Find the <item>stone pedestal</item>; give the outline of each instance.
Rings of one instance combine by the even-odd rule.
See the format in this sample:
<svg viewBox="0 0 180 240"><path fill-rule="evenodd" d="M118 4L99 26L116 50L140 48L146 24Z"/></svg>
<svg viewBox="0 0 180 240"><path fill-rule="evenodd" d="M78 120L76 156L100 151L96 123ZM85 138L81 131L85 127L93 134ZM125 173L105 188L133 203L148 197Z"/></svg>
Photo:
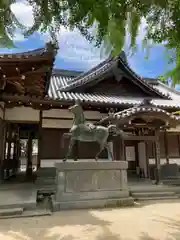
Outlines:
<svg viewBox="0 0 180 240"><path fill-rule="evenodd" d="M76 162L55 163L56 171L56 192L53 203L54 211L62 209L85 208L89 208L108 207L117 206L132 205L133 201L131 197L129 197L129 191L127 181L127 162L121 161L115 161L111 162L107 161L101 161L97 162L93 161L90 162L86 161L80 161Z"/></svg>

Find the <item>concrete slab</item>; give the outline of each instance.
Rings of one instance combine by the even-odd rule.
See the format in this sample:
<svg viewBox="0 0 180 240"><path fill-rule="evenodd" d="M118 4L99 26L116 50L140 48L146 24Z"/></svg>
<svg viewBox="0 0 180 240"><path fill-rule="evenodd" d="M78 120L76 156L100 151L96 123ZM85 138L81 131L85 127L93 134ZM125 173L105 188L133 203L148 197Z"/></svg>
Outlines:
<svg viewBox="0 0 180 240"><path fill-rule="evenodd" d="M30 209L34 209L36 208L37 190L35 189L11 189L7 190L1 190L0 193L0 209L17 208Z"/></svg>

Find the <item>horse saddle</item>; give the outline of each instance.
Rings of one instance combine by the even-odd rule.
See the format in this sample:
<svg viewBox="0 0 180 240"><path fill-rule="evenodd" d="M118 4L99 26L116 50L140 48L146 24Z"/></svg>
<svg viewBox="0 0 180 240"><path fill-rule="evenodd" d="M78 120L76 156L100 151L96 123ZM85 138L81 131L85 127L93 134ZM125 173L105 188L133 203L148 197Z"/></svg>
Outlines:
<svg viewBox="0 0 180 240"><path fill-rule="evenodd" d="M94 124L90 123L86 122L88 123L83 123L78 125L74 125L71 129L70 132L74 131L76 128L77 131L81 131L89 133L91 133L96 127Z"/></svg>
<svg viewBox="0 0 180 240"><path fill-rule="evenodd" d="M87 123L89 122L81 124L79 126L81 130L82 131L88 133L92 133L92 131L97 127L91 123Z"/></svg>

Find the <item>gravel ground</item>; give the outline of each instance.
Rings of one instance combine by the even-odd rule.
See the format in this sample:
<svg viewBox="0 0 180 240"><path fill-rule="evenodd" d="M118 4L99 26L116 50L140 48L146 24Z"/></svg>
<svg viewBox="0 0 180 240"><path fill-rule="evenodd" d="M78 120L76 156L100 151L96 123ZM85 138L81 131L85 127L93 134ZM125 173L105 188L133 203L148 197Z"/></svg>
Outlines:
<svg viewBox="0 0 180 240"><path fill-rule="evenodd" d="M24 218L0 220L0 239L5 240L62 240L180 240L180 202L174 202L172 203L161 203L151 204L141 207L136 208L114 209L92 210L63 211L56 213L49 217Z"/></svg>

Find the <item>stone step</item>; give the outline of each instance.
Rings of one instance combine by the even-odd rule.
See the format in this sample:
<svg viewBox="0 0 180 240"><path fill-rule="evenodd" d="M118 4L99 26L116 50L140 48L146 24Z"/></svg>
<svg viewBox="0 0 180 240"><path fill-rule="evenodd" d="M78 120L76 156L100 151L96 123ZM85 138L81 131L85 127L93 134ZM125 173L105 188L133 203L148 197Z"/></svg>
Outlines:
<svg viewBox="0 0 180 240"><path fill-rule="evenodd" d="M164 197L169 196L174 196L175 194L175 192L135 192L131 193L131 196L135 198L146 197L159 197L163 196L161 197L166 196Z"/></svg>
<svg viewBox="0 0 180 240"><path fill-rule="evenodd" d="M176 192L176 190L180 190L180 188L177 186L160 185L153 185L151 186L143 186L139 187L137 186L129 187L130 192L133 193L138 193L136 192L140 193L143 192L141 193L152 192Z"/></svg>
<svg viewBox="0 0 180 240"><path fill-rule="evenodd" d="M176 196L162 196L154 197L156 196L152 197L140 197L137 199L133 199L136 201L153 201L153 200L157 201L166 200L170 200L179 199L178 196L174 195Z"/></svg>
<svg viewBox="0 0 180 240"><path fill-rule="evenodd" d="M47 176L47 175L51 176L55 176L56 174L56 168L42 168L37 171L37 176Z"/></svg>
<svg viewBox="0 0 180 240"><path fill-rule="evenodd" d="M167 185L172 185L179 186L180 184L180 179L166 179L161 181L163 182L163 183Z"/></svg>
<svg viewBox="0 0 180 240"><path fill-rule="evenodd" d="M80 200L75 201L71 200L73 201L57 202L56 203L55 198L52 197L52 208L54 212L62 210L73 209L84 209L103 208L122 207L129 207L134 206L134 199L131 197L123 198L115 199L117 198L107 199L98 199L84 200L78 201Z"/></svg>
<svg viewBox="0 0 180 240"><path fill-rule="evenodd" d="M23 218L32 217L47 216L51 216L52 214L53 213L49 210L38 209L36 210L30 210L24 211L21 213L6 215L0 215L0 219L16 218L21 218L25 217Z"/></svg>
<svg viewBox="0 0 180 240"><path fill-rule="evenodd" d="M37 179L36 182L37 183L49 183L50 182L55 183L55 179L53 178L39 178L41 179Z"/></svg>
<svg viewBox="0 0 180 240"><path fill-rule="evenodd" d="M46 175L48 176L37 176L36 180L37 179L56 179L56 176L52 176Z"/></svg>
<svg viewBox="0 0 180 240"><path fill-rule="evenodd" d="M21 189L19 190L15 189L13 189L8 190L1 190L0 193L0 209L10 209L21 208L29 210L35 209L36 208L37 190L35 189Z"/></svg>
<svg viewBox="0 0 180 240"><path fill-rule="evenodd" d="M22 215L23 211L23 208L7 208L3 209L0 209L0 217L11 216L13 216Z"/></svg>
<svg viewBox="0 0 180 240"><path fill-rule="evenodd" d="M56 190L55 186L54 188L52 187L47 188L49 187L44 188L46 187L43 188L39 188L38 191L38 195L39 195L43 194L41 195L48 194L48 195L51 194L49 195L55 194Z"/></svg>
<svg viewBox="0 0 180 240"><path fill-rule="evenodd" d="M180 197L180 193L176 193L176 195L179 199Z"/></svg>

